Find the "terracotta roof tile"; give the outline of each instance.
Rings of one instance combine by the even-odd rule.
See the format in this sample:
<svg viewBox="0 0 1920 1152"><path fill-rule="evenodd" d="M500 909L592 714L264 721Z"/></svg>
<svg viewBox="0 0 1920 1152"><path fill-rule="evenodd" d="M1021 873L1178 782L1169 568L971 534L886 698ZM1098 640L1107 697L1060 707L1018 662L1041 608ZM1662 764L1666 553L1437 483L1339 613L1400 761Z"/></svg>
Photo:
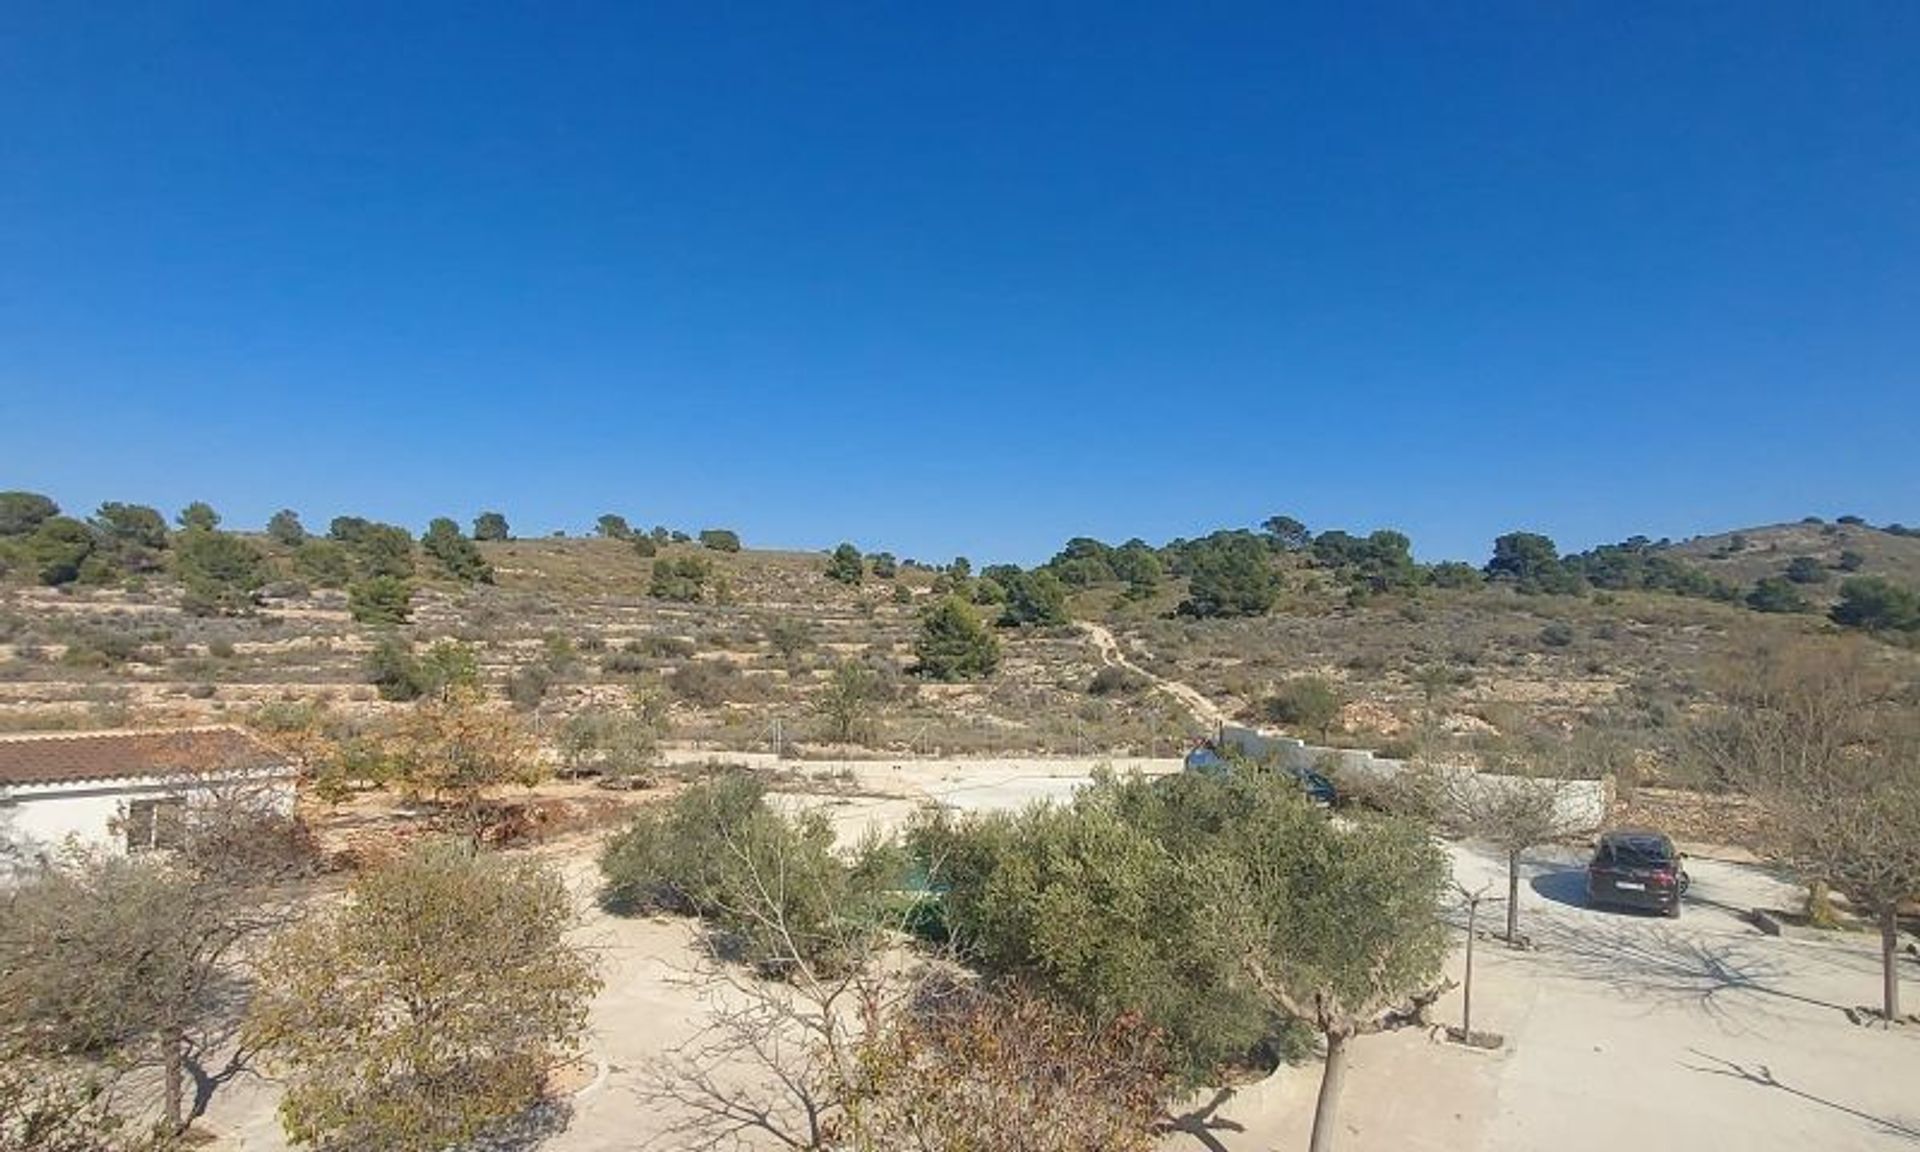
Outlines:
<svg viewBox="0 0 1920 1152"><path fill-rule="evenodd" d="M0 736L0 785L40 784L129 777L190 775L203 772L256 770L281 765L285 759L238 728L220 726L163 730L82 732Z"/></svg>

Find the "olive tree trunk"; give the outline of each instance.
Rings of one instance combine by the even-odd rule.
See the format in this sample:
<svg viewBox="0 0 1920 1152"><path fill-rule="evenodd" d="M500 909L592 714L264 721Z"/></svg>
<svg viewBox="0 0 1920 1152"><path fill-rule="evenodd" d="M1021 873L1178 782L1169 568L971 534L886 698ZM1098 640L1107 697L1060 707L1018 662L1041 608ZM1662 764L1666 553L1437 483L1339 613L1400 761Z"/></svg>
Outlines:
<svg viewBox="0 0 1920 1152"><path fill-rule="evenodd" d="M1349 1038L1344 1032L1331 1032L1326 1035L1326 1051L1322 1081L1319 1087L1308 1152L1332 1152L1335 1142L1338 1106L1347 1067L1348 1055L1346 1046Z"/></svg>
<svg viewBox="0 0 1920 1152"><path fill-rule="evenodd" d="M1883 972L1883 1017L1888 1023L1900 1020L1900 998L1898 936L1898 914L1897 901L1890 901L1882 908L1880 919Z"/></svg>
<svg viewBox="0 0 1920 1152"><path fill-rule="evenodd" d="M1508 852L1508 885L1507 908L1506 939L1509 946L1518 946L1519 898L1519 874L1520 854L1518 850Z"/></svg>

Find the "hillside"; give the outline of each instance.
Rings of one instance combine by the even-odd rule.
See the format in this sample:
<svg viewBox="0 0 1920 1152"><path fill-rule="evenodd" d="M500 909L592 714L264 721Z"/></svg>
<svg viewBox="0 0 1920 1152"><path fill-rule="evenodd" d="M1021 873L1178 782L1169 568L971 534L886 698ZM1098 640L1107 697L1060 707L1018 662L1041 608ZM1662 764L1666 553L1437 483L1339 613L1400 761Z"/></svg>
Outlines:
<svg viewBox="0 0 1920 1152"><path fill-rule="evenodd" d="M1769 576L1782 576L1796 557L1809 557L1818 562L1824 578L1800 585L1804 594L1817 604L1828 605L1836 598L1840 581L1849 575L1881 576L1907 586L1920 587L1920 535L1897 534L1875 526L1811 520L1763 526L1696 538L1673 546L1673 553L1714 576L1745 588Z"/></svg>
<svg viewBox="0 0 1920 1152"><path fill-rule="evenodd" d="M1104 661L1090 639L1071 625L997 629L1005 658L988 680L944 685L910 675L920 610L949 576L911 565L851 587L827 578L824 554L754 551L724 553L681 542L648 559L620 540L554 538L480 543L496 584L462 584L437 575L423 555L411 621L397 631L417 652L446 639L470 646L489 691L509 696L549 735L566 716L648 691L669 699L668 738L714 749L769 749L777 735L799 754L855 751L880 756L994 751L1146 755L1175 753L1204 729L1179 703L1121 674L1094 680ZM1332 682L1348 702L1329 735L1333 741L1404 750L1418 733L1462 758L1486 754L1504 738L1591 733L1661 761L1676 721L1700 700L1704 675L1764 638L1832 630L1819 614L1763 615L1733 604L1650 592L1526 596L1505 585L1421 586L1356 599L1333 574L1301 555L1278 559L1279 600L1266 615L1201 620L1175 611L1189 593L1186 579L1169 576L1143 596L1097 581L1072 589L1071 614L1108 624L1131 659L1158 675L1190 684L1237 717L1266 720L1265 702L1287 679L1312 674ZM252 717L263 707L315 700L363 720L406 706L381 699L368 677L368 658L385 631L353 621L345 593L282 578L267 584L255 609L230 617L186 612L179 584L159 573L121 587L0 585L0 728L74 727ZM1860 528L1785 525L1746 532L1747 548L1731 553L1710 538L1675 547L1691 561L1739 580L1770 574L1793 555L1832 557L1851 547L1868 557L1861 571L1920 572L1920 542ZM848 660L873 668L883 691L862 750L830 746L817 706L835 667ZM696 556L713 565L714 585L700 603L675 603L649 595L653 565ZM288 551L264 537L248 536L284 578ZM1911 651L1887 647L1888 659L1913 660Z"/></svg>

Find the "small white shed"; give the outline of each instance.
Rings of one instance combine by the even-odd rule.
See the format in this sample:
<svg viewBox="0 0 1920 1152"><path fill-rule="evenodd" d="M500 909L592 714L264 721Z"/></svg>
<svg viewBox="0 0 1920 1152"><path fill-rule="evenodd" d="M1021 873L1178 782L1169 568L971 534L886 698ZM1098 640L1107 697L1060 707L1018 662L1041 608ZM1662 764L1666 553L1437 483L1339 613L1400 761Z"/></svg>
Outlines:
<svg viewBox="0 0 1920 1152"><path fill-rule="evenodd" d="M296 773L279 754L241 730L228 725L190 728L0 735L0 873L36 865L70 843L88 848L131 851L167 847L188 804L240 785L288 812L294 804Z"/></svg>

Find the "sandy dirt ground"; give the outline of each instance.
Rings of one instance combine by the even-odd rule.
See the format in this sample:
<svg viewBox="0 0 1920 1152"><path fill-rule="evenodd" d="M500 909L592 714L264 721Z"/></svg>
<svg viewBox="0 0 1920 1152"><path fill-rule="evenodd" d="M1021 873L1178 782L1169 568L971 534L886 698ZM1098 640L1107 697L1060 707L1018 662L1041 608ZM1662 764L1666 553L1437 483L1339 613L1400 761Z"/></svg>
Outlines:
<svg viewBox="0 0 1920 1152"><path fill-rule="evenodd" d="M1507 1038L1497 1053L1461 1048L1414 1029L1356 1041L1341 1117L1341 1148L1588 1152L1640 1149L1875 1149L1920 1145L1920 1029L1884 1030L1849 1023L1842 1009L1874 1000L1879 982L1871 940L1803 941L1763 936L1739 917L1748 907L1788 905L1796 891L1752 865L1696 857L1687 907L1679 921L1588 909L1583 897L1577 853L1541 852L1522 885L1523 928L1539 946L1522 953L1483 940L1476 950L1475 1027ZM665 1114L643 1091L639 1070L697 1031L706 1008L686 979L694 957L692 928L675 920L610 918L595 907L591 839L551 848L580 894L583 941L601 953L606 983L591 1017L595 1078L573 1101L569 1125L537 1146L556 1152L688 1147L658 1136ZM922 802L972 809L1010 808L1070 794L1092 765L1074 760L807 764L806 771L839 781L835 793L787 795L783 803L828 805L843 835L895 825ZM1319 1070L1307 1063L1229 1092L1197 1094L1164 1144L1168 1152L1241 1152L1305 1147ZM204 1123L223 1149L274 1152L286 1148L272 1113L275 1089L259 1078L242 1078L219 1090ZM1503 892L1502 864L1489 852L1451 845L1457 880ZM1458 1022L1459 990L1438 1005L1437 1020ZM1173 761L1115 765L1170 772Z"/></svg>

